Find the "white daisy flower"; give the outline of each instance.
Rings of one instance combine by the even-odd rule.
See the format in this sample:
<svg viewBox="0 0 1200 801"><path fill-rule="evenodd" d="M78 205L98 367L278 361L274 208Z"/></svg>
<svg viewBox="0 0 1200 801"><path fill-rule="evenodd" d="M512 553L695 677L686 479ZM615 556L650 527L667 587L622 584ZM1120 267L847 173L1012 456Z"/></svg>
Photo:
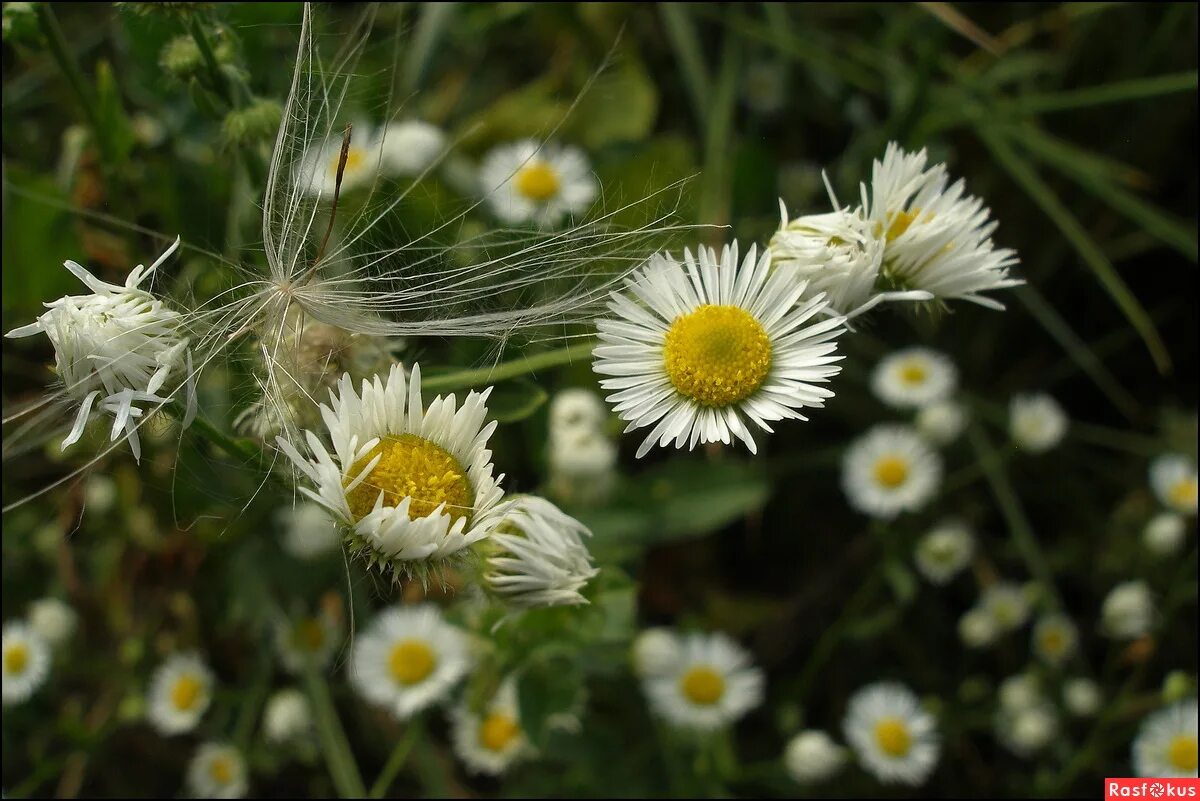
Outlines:
<svg viewBox="0 0 1200 801"><path fill-rule="evenodd" d="M666 671L649 674L644 680L644 687L655 712L673 726L700 731L709 731L730 725L761 703L764 693L765 676L761 670L753 665L750 655L739 645L723 633L689 633L679 638L679 660Z"/></svg>
<svg viewBox="0 0 1200 801"><path fill-rule="evenodd" d="M991 615L985 610L979 607L975 607L963 614L958 623L958 633L960 638L967 647L976 649L986 647L994 643L1000 633Z"/></svg>
<svg viewBox="0 0 1200 801"><path fill-rule="evenodd" d="M381 143L384 168L393 175L406 176L416 176L420 174L436 161L445 149L446 139L444 132L436 126L416 119L391 124L385 127L381 135Z"/></svg>
<svg viewBox="0 0 1200 801"><path fill-rule="evenodd" d="M579 592L598 572L582 539L591 532L581 523L564 513L547 500L533 496L521 496L506 504L502 520L489 539L493 554L488 558L485 580L493 591L503 596L507 602L520 607L539 607L588 603Z"/></svg>
<svg viewBox="0 0 1200 801"><path fill-rule="evenodd" d="M278 444L314 486L300 491L325 508L343 525L349 528L352 545L376 558L396 562L446 559L489 535L500 519L498 507L502 496L486 444L497 423L484 424L488 391L469 393L460 409L454 396L438 397L425 409L421 399L419 366L415 365L408 380L401 365L393 365L386 380L363 381L360 396L347 373L340 381L337 390L330 393L331 405L319 406L332 446L332 452L310 431L305 433L312 459L302 456L286 438L279 437Z"/></svg>
<svg viewBox="0 0 1200 801"><path fill-rule="evenodd" d="M969 528L963 523L956 521L945 521L924 535L918 543L916 548L915 559L918 569L925 578L933 584L942 585L946 584L965 568L971 561L975 548L974 538Z"/></svg>
<svg viewBox="0 0 1200 801"><path fill-rule="evenodd" d="M1143 531L1143 543L1148 550L1155 555L1166 556L1176 554L1182 547L1186 538L1187 524L1183 516L1169 512L1164 512L1157 515L1148 522Z"/></svg>
<svg viewBox="0 0 1200 801"><path fill-rule="evenodd" d="M173 654L157 668L150 682L147 701L147 717L150 724L161 734L172 735L188 732L197 726L212 701L214 679L213 674L196 653Z"/></svg>
<svg viewBox="0 0 1200 801"><path fill-rule="evenodd" d="M872 375L871 384L874 394L885 403L895 408L923 407L933 403L947 400L955 392L957 381L957 370L951 360L941 353L926 348L914 347L892 353L878 364Z"/></svg>
<svg viewBox="0 0 1200 801"><path fill-rule="evenodd" d="M299 689L289 688L275 692L266 702L263 714L263 728L266 739L274 743L282 743L304 736L312 730L313 720L310 706L307 697Z"/></svg>
<svg viewBox="0 0 1200 801"><path fill-rule="evenodd" d="M1198 731L1197 700L1192 698L1154 712L1143 721L1133 745L1133 762L1136 773L1144 777L1175 778L1197 777L1197 757Z"/></svg>
<svg viewBox="0 0 1200 801"><path fill-rule="evenodd" d="M1035 674L1029 673L1020 673L1009 677L1001 682L998 692L999 705L1001 709L1013 713L1032 708L1044 701L1040 684Z"/></svg>
<svg viewBox="0 0 1200 801"><path fill-rule="evenodd" d="M197 798L228 799L243 798L248 792L247 767L241 754L235 747L226 744L209 742L202 745L198 748L187 769L187 783L189 791Z"/></svg>
<svg viewBox="0 0 1200 801"><path fill-rule="evenodd" d="M1156 458L1149 468L1150 484L1160 501L1171 510L1184 515L1194 515L1197 510L1197 471L1195 463L1188 457L1180 454L1169 454Z"/></svg>
<svg viewBox="0 0 1200 801"><path fill-rule="evenodd" d="M1010 710L1002 709L998 712L996 726L999 740L1015 755L1027 758L1049 745L1059 732L1059 722L1054 706L1043 702L1018 710Z"/></svg>
<svg viewBox="0 0 1200 801"><path fill-rule="evenodd" d="M438 608L430 603L412 606L399 606L383 611L355 641L349 667L349 679L359 694L372 703L390 710L398 718L403 720L428 707L445 699L470 668L471 662L467 635L444 620Z"/></svg>
<svg viewBox="0 0 1200 801"><path fill-rule="evenodd" d="M313 144L297 163L294 179L296 186L309 195L332 201L337 187L339 166L342 162L343 128L332 132L321 141ZM344 195L372 183L383 171L385 147L370 124L360 121L351 125L351 135L341 176L340 193Z"/></svg>
<svg viewBox="0 0 1200 801"><path fill-rule="evenodd" d="M962 403L952 400L943 400L931 403L918 409L915 419L915 425L919 433L934 445L945 446L957 439L965 428L968 420L967 410Z"/></svg>
<svg viewBox="0 0 1200 801"><path fill-rule="evenodd" d="M68 604L59 599L50 597L38 600L30 605L27 618L29 627L40 636L53 649L65 644L74 634L78 624L78 615Z"/></svg>
<svg viewBox="0 0 1200 801"><path fill-rule="evenodd" d="M1114 587L1108 594L1102 604L1101 613L1101 627L1108 636L1119 639L1136 639L1148 633L1154 624L1157 613L1155 602L1148 586L1139 579L1122 583Z"/></svg>
<svg viewBox="0 0 1200 801"><path fill-rule="evenodd" d="M301 675L310 667L320 673L327 667L338 645L340 630L337 622L332 616L322 612L315 615L298 617L294 619L281 619L275 626L275 644L284 668L294 675Z"/></svg>
<svg viewBox="0 0 1200 801"><path fill-rule="evenodd" d="M1061 666L1078 648L1078 632L1073 622L1062 614L1051 614L1043 617L1038 621L1033 630L1033 651L1046 662L1054 666Z"/></svg>
<svg viewBox="0 0 1200 801"><path fill-rule="evenodd" d="M564 217L580 217L590 208L598 193L598 185L585 154L578 147L549 144L539 145L535 140L523 140L493 148L484 159L479 172L480 189L487 197L496 216L505 223L516 224L531 222L543 228L555 227Z"/></svg>
<svg viewBox="0 0 1200 801"><path fill-rule="evenodd" d="M1012 440L1020 449L1036 454L1046 452L1059 444L1063 438L1068 426L1068 418L1060 405L1051 396L1044 394L1017 395L1011 400L1009 429Z"/></svg>
<svg viewBox="0 0 1200 801"><path fill-rule="evenodd" d="M793 780L801 784L810 784L824 781L839 773L846 761L846 749L836 743L822 730L805 730L794 736L788 743L784 751L783 760L785 768Z"/></svg>
<svg viewBox="0 0 1200 801"><path fill-rule="evenodd" d="M948 177L944 163L927 168L926 152L907 153L895 143L889 143L883 161L873 163L870 192L862 186L865 215L875 226L875 234L886 240L883 270L884 278L903 290L924 290L943 301L961 299L999 310L1003 305L984 294L1024 283L1009 276L1009 268L1018 263L1015 251L995 248L991 238L997 224L981 199L966 194L962 179L947 187Z"/></svg>
<svg viewBox="0 0 1200 801"><path fill-rule="evenodd" d="M293 505L279 509L276 518L283 530L281 541L284 551L298 559L316 559L336 549L343 539L337 524L324 506L308 501L298 501Z"/></svg>
<svg viewBox="0 0 1200 801"><path fill-rule="evenodd" d="M114 417L110 440L115 442L124 431L136 460L140 458L140 441L136 431L137 419L146 412L138 403L162 404L168 401L157 393L168 387L168 381L187 381L189 390L185 425L194 413L194 395L191 391L190 354L180 315L140 287L179 246L178 238L148 269L138 264L120 286L101 281L73 260L63 265L92 291L91 295L67 296L43 305L50 309L33 323L11 330L4 336L16 338L46 333L55 348L56 372L69 396L80 403L73 427L62 443L64 449L81 438L93 406Z"/></svg>
<svg viewBox="0 0 1200 801"><path fill-rule="evenodd" d="M452 743L456 754L471 772L494 776L503 774L516 762L530 755L532 749L521 726L515 682L510 678L504 681L482 713L472 712L464 700L452 711Z"/></svg>
<svg viewBox="0 0 1200 801"><path fill-rule="evenodd" d="M1063 703L1068 712L1078 717L1090 717L1098 711L1102 702L1102 696L1100 688L1095 681L1085 678L1075 678L1066 682L1063 687Z"/></svg>
<svg viewBox="0 0 1200 801"><path fill-rule="evenodd" d="M580 388L569 388L556 393L549 405L549 435L551 440L562 439L570 440L573 436L591 434L602 429L608 418L608 412L600 396L592 390Z"/></svg>
<svg viewBox="0 0 1200 801"><path fill-rule="evenodd" d="M665 627L653 627L642 631L635 637L632 646L632 659L635 674L641 679L668 674L680 663L683 657L680 637L672 629Z"/></svg>
<svg viewBox="0 0 1200 801"><path fill-rule="evenodd" d="M50 651L48 645L37 632L22 622L4 624L0 647L3 662L2 685L2 699L5 706L24 702L34 694L44 683L48 675L50 666Z"/></svg>
<svg viewBox="0 0 1200 801"><path fill-rule="evenodd" d="M683 263L657 253L626 282L627 293L614 293L609 307L615 318L598 322L600 344L595 350L594 370L605 377L600 386L616 392L608 397L621 417L630 422L625 431L655 425L637 452L639 459L657 443L664 446L673 439L676 447L741 439L753 454L758 451L747 421L770 433L770 421L805 418L798 409L821 406L834 393L821 385L840 371L835 340L845 330L840 316L809 322L827 306L820 296L798 304L806 285L793 271L770 271L770 258L752 246L739 266L737 242L721 251L701 247L696 258L685 249Z"/></svg>
<svg viewBox="0 0 1200 801"><path fill-rule="evenodd" d="M873 428L850 445L843 458L842 485L851 506L863 513L877 518L890 519L903 511L916 511L924 507L938 489L942 476L942 463L940 458L912 428L884 423Z"/></svg>
<svg viewBox="0 0 1200 801"><path fill-rule="evenodd" d="M986 588L980 597L980 607L992 618L999 632L1008 632L1018 629L1026 623L1031 611L1028 597L1024 588L1011 582L999 581Z"/></svg>
<svg viewBox="0 0 1200 801"><path fill-rule="evenodd" d="M879 682L860 689L850 700L843 725L845 736L863 768L881 782L918 786L924 783L936 766L940 751L940 740L933 716L922 708L917 697L907 688L895 682Z"/></svg>

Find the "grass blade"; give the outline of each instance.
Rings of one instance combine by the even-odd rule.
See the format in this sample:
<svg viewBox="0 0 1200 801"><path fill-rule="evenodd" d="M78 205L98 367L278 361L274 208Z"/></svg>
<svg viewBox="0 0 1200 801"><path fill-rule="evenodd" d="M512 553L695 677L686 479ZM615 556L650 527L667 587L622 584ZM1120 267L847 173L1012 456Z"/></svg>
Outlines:
<svg viewBox="0 0 1200 801"><path fill-rule="evenodd" d="M708 117L708 90L710 82L696 30L685 5L673 3L659 3L659 9L667 35L670 41L679 65L685 88L689 95L696 118L702 127L706 124Z"/></svg>

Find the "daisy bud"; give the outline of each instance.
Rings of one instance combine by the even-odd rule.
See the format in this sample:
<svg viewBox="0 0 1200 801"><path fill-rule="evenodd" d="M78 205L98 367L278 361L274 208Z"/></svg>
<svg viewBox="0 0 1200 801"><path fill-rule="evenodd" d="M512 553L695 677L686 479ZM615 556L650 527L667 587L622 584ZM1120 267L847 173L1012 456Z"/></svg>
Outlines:
<svg viewBox="0 0 1200 801"><path fill-rule="evenodd" d="M786 747L783 758L785 768L790 776L798 783L803 784L817 783L828 779L840 771L846 761L846 749L836 744L825 732L817 730L808 730L798 734L790 740Z"/></svg>
<svg viewBox="0 0 1200 801"><path fill-rule="evenodd" d="M640 632L634 640L632 648L632 658L635 672L641 679L662 674L670 670L680 659L680 640L671 629L663 627L654 627Z"/></svg>
<svg viewBox="0 0 1200 801"><path fill-rule="evenodd" d="M1098 711L1102 702L1102 695L1099 687L1094 681L1084 678L1074 678L1065 683L1063 690L1063 701L1066 708L1071 714L1080 717L1090 717Z"/></svg>
<svg viewBox="0 0 1200 801"><path fill-rule="evenodd" d="M312 721L311 711L307 697L300 691L293 687L275 692L266 703L263 716L263 727L266 739L277 744L301 737L312 729Z"/></svg>
<svg viewBox="0 0 1200 801"><path fill-rule="evenodd" d="M967 411L963 404L952 400L944 400L932 403L919 409L915 419L915 424L919 433L934 445L945 446L957 439L965 427L968 419Z"/></svg>
<svg viewBox="0 0 1200 801"><path fill-rule="evenodd" d="M1143 531L1143 542L1146 548L1152 553L1159 556L1167 556L1177 553L1183 545L1186 535L1186 520L1181 516L1167 511L1156 516L1149 521Z"/></svg>
<svg viewBox="0 0 1200 801"><path fill-rule="evenodd" d="M1057 446L1063 438L1068 426L1068 418L1060 405L1050 396L1043 394L1032 394L1015 396L1010 403L1010 436L1018 448L1033 454L1043 453Z"/></svg>
<svg viewBox="0 0 1200 801"><path fill-rule="evenodd" d="M1111 590L1103 602L1101 610L1101 624L1104 631L1110 637L1130 640L1138 638L1148 633L1153 625L1156 614L1155 603L1147 585L1141 581L1129 581L1118 585Z"/></svg>
<svg viewBox="0 0 1200 801"><path fill-rule="evenodd" d="M51 648L59 647L66 643L74 633L78 622L78 616L69 605L56 598L45 598L31 603L28 615L29 626L42 637Z"/></svg>
<svg viewBox="0 0 1200 801"><path fill-rule="evenodd" d="M485 580L492 590L516 606L533 607L580 604L588 602L579 592L589 580L597 574L582 538L591 534L581 523L565 514L548 501L532 496L522 496L511 501L489 542L492 549Z"/></svg>

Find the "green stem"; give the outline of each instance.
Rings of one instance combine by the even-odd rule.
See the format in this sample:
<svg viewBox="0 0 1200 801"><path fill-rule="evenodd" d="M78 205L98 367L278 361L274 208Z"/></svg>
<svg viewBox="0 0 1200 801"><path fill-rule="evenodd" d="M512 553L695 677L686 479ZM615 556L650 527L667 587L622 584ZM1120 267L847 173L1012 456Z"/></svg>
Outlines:
<svg viewBox="0 0 1200 801"><path fill-rule="evenodd" d="M67 46L64 36L49 3L39 3L35 5L40 26L47 40L52 56L67 80L81 105L102 151L108 156L107 137L100 120L99 110L79 67Z"/></svg>
<svg viewBox="0 0 1200 801"><path fill-rule="evenodd" d="M255 725L270 687L271 669L271 662L266 659L260 659L251 691L247 693L240 709L234 731L233 742L242 753L248 752Z"/></svg>
<svg viewBox="0 0 1200 801"><path fill-rule="evenodd" d="M571 344L559 349L524 357L492 366L458 371L421 378L422 390L434 392L444 392L490 384L536 372L541 369L561 366L590 358L596 342L589 340Z"/></svg>
<svg viewBox="0 0 1200 801"><path fill-rule="evenodd" d="M843 608L842 614L833 625L826 629L818 640L802 670L799 678L795 684L793 697L801 703L805 702L809 688L825 664L834 654L846 630L864 609L877 590L883 578L883 572L877 567L861 585Z"/></svg>
<svg viewBox="0 0 1200 801"><path fill-rule="evenodd" d="M248 462L257 462L261 460L262 453L250 443L236 439L222 431L214 424L202 416L197 415L191 424L192 429L210 442L233 456L239 457Z"/></svg>
<svg viewBox="0 0 1200 801"><path fill-rule="evenodd" d="M195 16L189 16L187 23L188 31L197 45L205 64L209 77L214 89L230 108L236 107L236 102L225 75L221 70L205 31L201 26L200 20Z"/></svg>
<svg viewBox="0 0 1200 801"><path fill-rule="evenodd" d="M368 794L370 798L382 798L385 794L404 765L417 740L422 737L424 728L423 723L420 717L415 717L410 722L404 736L400 738Z"/></svg>
<svg viewBox="0 0 1200 801"><path fill-rule="evenodd" d="M312 706L317 730L325 760L336 789L341 798L360 798L365 796L366 791L324 677L312 668L305 671L304 681Z"/></svg>

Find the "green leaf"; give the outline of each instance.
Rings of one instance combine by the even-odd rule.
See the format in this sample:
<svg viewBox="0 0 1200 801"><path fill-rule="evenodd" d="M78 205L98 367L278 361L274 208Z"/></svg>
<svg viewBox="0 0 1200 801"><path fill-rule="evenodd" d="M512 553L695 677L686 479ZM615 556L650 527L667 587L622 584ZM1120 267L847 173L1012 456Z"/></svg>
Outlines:
<svg viewBox="0 0 1200 801"><path fill-rule="evenodd" d="M97 115L98 137L106 146L106 154L111 164L119 164L127 158L134 144L134 138L131 125L122 106L119 89L116 83L111 67L107 61L100 60L96 63Z"/></svg>
<svg viewBox="0 0 1200 801"><path fill-rule="evenodd" d="M1110 83L1059 92L1038 94L1027 94L1011 102L1011 108L1024 113L1037 114L1078 109L1113 103L1136 101L1181 92L1194 92L1197 87L1197 71L1192 71Z"/></svg>
<svg viewBox="0 0 1200 801"><path fill-rule="evenodd" d="M619 63L599 75L575 108L564 127L564 131L590 149L597 150L613 142L641 140L652 131L656 118L658 107L658 93L654 83L646 73L643 65L628 54L621 54Z"/></svg>
<svg viewBox="0 0 1200 801"><path fill-rule="evenodd" d="M2 272L4 331L28 323L44 310L41 304L68 294L80 294L84 288L62 265L66 259L81 259L66 199L51 177L27 175L18 168L10 167L6 171L6 205L3 217L3 268Z"/></svg>

